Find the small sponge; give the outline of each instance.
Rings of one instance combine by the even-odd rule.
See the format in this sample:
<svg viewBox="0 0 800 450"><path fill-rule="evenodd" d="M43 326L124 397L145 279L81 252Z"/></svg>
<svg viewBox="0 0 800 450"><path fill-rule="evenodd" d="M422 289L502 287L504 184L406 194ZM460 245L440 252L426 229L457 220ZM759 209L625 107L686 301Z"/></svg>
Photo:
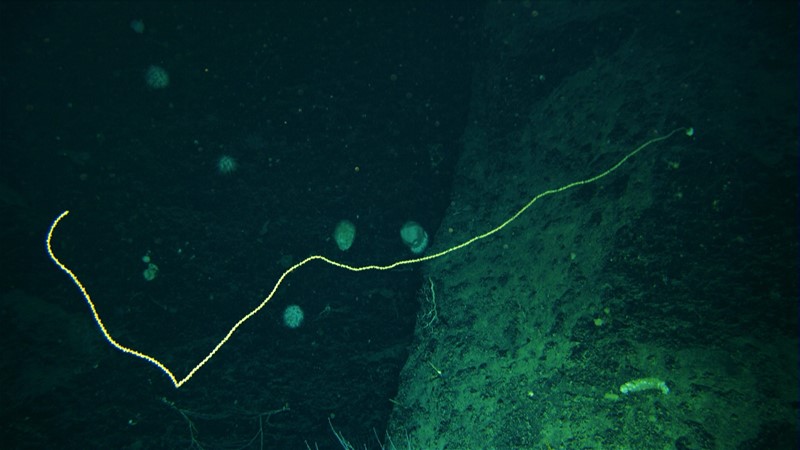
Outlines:
<svg viewBox="0 0 800 450"><path fill-rule="evenodd" d="M421 254L427 247L429 239L427 234L420 224L412 221L407 221L402 227L400 231L401 238L407 247L415 254Z"/></svg>

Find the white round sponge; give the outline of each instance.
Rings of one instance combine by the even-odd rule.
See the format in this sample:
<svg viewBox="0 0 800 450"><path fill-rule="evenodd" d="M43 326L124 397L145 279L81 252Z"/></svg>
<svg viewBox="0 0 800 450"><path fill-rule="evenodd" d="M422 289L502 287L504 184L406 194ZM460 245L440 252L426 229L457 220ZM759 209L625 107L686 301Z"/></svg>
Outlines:
<svg viewBox="0 0 800 450"><path fill-rule="evenodd" d="M340 250L345 251L349 249L353 244L356 233L356 229L355 224L347 220L342 220L337 225L332 236Z"/></svg>
<svg viewBox="0 0 800 450"><path fill-rule="evenodd" d="M420 224L412 221L407 221L402 227L400 231L401 238L407 247L415 254L421 254L427 247L429 239L427 234Z"/></svg>
<svg viewBox="0 0 800 450"><path fill-rule="evenodd" d="M300 306L296 305L290 305L284 310L283 317L283 321L285 325L289 328L294 329L299 327L302 323L304 319L304 313Z"/></svg>

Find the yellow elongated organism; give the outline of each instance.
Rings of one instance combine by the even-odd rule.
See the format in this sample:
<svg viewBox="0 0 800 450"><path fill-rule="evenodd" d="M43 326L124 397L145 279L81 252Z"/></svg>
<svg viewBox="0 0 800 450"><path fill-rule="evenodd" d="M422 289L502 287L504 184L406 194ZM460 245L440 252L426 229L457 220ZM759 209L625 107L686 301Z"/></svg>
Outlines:
<svg viewBox="0 0 800 450"><path fill-rule="evenodd" d="M629 381L620 386L620 392L624 394L648 390L660 390L665 395L671 391L663 380L653 377L648 378L642 378Z"/></svg>
<svg viewBox="0 0 800 450"><path fill-rule="evenodd" d="M69 214L69 210L62 212L52 223L46 236L46 248L49 256L54 263L69 276L81 292L89 307L96 323L109 344L121 351L149 362L165 373L177 389L192 378L230 339L238 328L264 308L274 295L287 276L301 267L315 260L319 260L336 267L354 272L373 270L390 270L400 266L419 263L439 258L461 249L497 233L514 221L536 202L542 198L597 181L611 174L631 158L649 146L668 139L682 130L688 136L693 136L695 129L680 127L667 134L649 140L627 154L608 169L587 179L576 181L560 187L544 191L538 194L516 212L503 222L490 230L475 236L459 244L435 253L416 258L400 260L387 265L353 266L338 262L321 255L312 255L290 267L280 275L267 296L255 307L235 323L226 334L183 378L178 379L174 373L160 361L154 357L123 345L112 337L98 313L91 296L75 274L57 258L52 249L52 240L54 232L60 222Z"/></svg>

